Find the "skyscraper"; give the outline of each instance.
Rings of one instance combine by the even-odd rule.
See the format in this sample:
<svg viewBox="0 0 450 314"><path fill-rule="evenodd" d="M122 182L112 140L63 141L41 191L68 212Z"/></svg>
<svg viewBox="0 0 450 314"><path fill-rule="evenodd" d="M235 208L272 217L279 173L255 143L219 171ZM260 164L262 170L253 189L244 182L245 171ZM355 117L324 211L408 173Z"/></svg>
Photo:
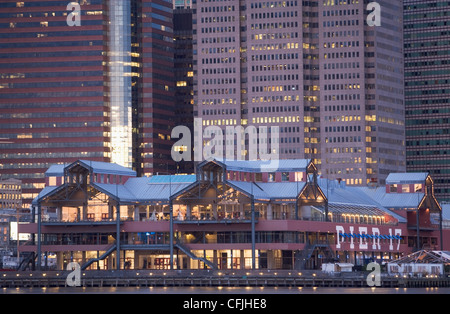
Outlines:
<svg viewBox="0 0 450 314"><path fill-rule="evenodd" d="M174 61L175 67L175 79L176 83L175 92L175 125L180 125L187 126L191 132L191 140L193 140L192 134L193 130L193 104L194 100L193 91L193 82L194 78L193 63L193 41L192 18L192 9L188 8L181 7L174 9L174 31L175 53ZM194 173L194 163L191 161L181 161L177 163L177 173ZM185 147L175 147L178 151Z"/></svg>
<svg viewBox="0 0 450 314"><path fill-rule="evenodd" d="M440 200L450 201L450 104L450 61L450 25L449 21L450 11L450 3L446 1L421 1L405 0L404 5L405 74L406 137L407 141L407 171L429 171L434 180L436 197Z"/></svg>
<svg viewBox="0 0 450 314"><path fill-rule="evenodd" d="M166 122L173 112L173 93L172 8L171 2L161 0L153 1L81 0L79 8L68 6L68 1L56 0L47 2L25 1L3 1L0 5L0 122L0 149L1 159L0 172L3 178L14 177L23 180L24 202L29 201L44 185L44 173L51 163L62 162L68 163L79 158L115 162L128 167L132 166L140 173L156 172L160 169L167 170L167 159L170 154L170 146L166 142L171 128Z"/></svg>
<svg viewBox="0 0 450 314"><path fill-rule="evenodd" d="M234 0L219 2L198 0L193 2L194 11L195 115L202 119L203 128L218 126L224 129L228 126L279 126L279 133L273 139L279 146L277 153L281 159L310 158L315 161L324 176L332 179L341 178L349 184L383 183L389 172L405 171L405 154L402 35L402 1L379 1L381 13L379 26L369 26L366 20L370 12L363 1L356 0L286 1L242 1Z"/></svg>

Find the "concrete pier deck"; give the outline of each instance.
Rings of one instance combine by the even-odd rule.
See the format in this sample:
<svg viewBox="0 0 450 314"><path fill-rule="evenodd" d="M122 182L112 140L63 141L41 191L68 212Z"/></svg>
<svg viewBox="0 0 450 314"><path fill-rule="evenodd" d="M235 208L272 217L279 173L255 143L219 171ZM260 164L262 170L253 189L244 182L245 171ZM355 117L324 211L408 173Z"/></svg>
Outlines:
<svg viewBox="0 0 450 314"><path fill-rule="evenodd" d="M288 271L284 270L278 271L247 271L243 270L235 271L231 270L223 271L193 270L111 270L107 271L80 271L80 286L85 287L126 287L131 286L138 287L216 287L220 286L225 287L368 287L366 279L369 272L359 272L330 274L319 271ZM66 271L22 271L18 272L12 271L0 272L0 288L37 287L68 287L66 280L70 272ZM381 275L381 287L397 288L422 287L450 287L450 277L410 278Z"/></svg>

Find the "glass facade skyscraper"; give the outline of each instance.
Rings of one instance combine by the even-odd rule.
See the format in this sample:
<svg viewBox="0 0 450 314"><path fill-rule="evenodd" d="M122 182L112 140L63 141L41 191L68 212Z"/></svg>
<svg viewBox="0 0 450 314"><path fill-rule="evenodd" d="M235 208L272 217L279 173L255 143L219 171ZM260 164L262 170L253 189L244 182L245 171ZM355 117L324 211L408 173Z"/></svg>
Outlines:
<svg viewBox="0 0 450 314"><path fill-rule="evenodd" d="M407 164L408 171L427 171L433 176L436 197L442 201L450 201L450 82L450 3L446 1L430 1L404 0L405 77Z"/></svg>
<svg viewBox="0 0 450 314"><path fill-rule="evenodd" d="M44 173L50 164L61 162L67 163L80 159L115 162L147 174L156 172L160 169L171 170L166 164L170 154L170 146L167 142L171 127L156 119L165 119L173 113L173 99L170 95L173 90L173 52L171 47L173 35L171 1L121 0L80 0L80 26L70 26L67 19L75 13L68 9L68 0L47 1L1 1L0 9L0 173L3 178L14 177L23 180L24 202L30 201L44 185ZM157 44L164 37L168 45ZM150 77L157 77L158 83L152 82Z"/></svg>

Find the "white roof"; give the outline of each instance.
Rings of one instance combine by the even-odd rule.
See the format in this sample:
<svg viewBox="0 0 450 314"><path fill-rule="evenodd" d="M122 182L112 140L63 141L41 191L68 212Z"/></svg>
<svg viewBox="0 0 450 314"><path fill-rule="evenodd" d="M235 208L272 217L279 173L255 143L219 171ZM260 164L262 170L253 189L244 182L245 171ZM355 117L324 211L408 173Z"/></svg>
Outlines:
<svg viewBox="0 0 450 314"><path fill-rule="evenodd" d="M387 178L386 181L387 184L405 184L422 183L424 182L429 174L427 173L422 172L418 172L416 173L390 173Z"/></svg>

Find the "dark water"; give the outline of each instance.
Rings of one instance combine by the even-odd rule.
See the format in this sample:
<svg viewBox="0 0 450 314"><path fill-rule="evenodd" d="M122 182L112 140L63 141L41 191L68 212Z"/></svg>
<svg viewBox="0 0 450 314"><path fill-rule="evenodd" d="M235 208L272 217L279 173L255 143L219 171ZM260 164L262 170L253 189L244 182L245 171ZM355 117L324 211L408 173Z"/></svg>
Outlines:
<svg viewBox="0 0 450 314"><path fill-rule="evenodd" d="M116 287L88 287L84 288L80 287L67 287L63 288L6 288L0 289L0 294L177 294L190 295L213 294L239 294L237 295L256 294L396 294L400 295L409 294L450 294L450 288L369 288L355 288L325 287L310 288L282 287Z"/></svg>

